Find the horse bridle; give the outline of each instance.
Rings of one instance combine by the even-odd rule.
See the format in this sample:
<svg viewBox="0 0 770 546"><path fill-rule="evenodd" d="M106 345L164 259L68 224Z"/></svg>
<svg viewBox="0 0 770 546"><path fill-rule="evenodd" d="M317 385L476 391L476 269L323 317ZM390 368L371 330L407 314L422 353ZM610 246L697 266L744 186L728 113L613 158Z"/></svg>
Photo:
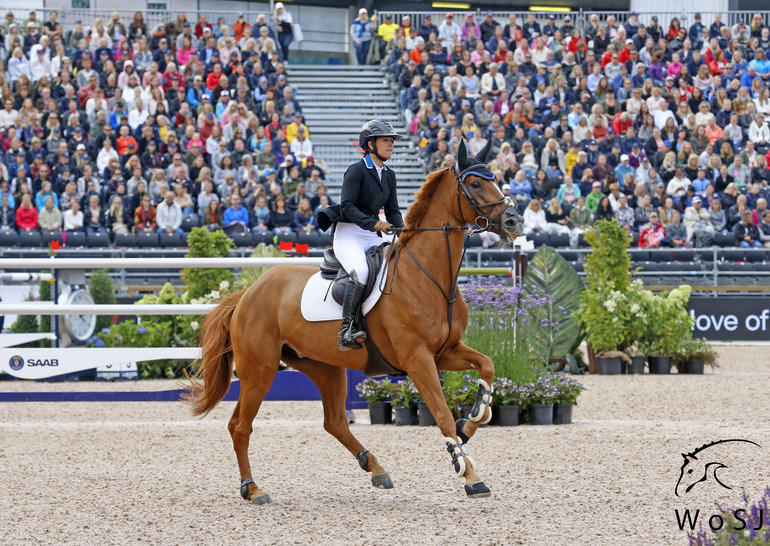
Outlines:
<svg viewBox="0 0 770 546"><path fill-rule="evenodd" d="M468 167L462 171L458 172L457 162L451 169L458 181L457 196L457 201L458 207L463 224L467 224L464 217L460 200L461 193L472 209L476 217L474 223L483 231L489 230L492 222L489 217L483 210L489 207L493 207L506 202L507 198L503 196L498 200L486 203L478 204L475 198L472 196L465 180L467 176L472 174L480 177L486 180L494 181L494 177L490 179L488 175L478 170L479 165L473 165ZM483 226L479 220L483 220Z"/></svg>
<svg viewBox="0 0 770 546"><path fill-rule="evenodd" d="M440 291L447 302L447 313L448 333L446 338L434 356L436 360L441 354L451 334L453 305L459 294L459 286L458 281L462 264L467 248L467 242L469 237L475 234L488 231L493 223L483 209L496 206L510 199L504 196L493 202L479 204L472 195L465 181L466 176L473 174L487 180L491 180L488 175L477 170L478 165L471 166L458 173L456 164L451 169L457 178L457 202L462 226L451 226L447 223L440 227L394 228L393 232L402 232L443 231L445 235L450 276L452 280L449 291L445 291L418 259L408 248L404 242L396 247L394 234L386 260L388 264L395 247L395 253L393 270L387 292L382 285L378 287L383 295L391 295L401 249L405 250L421 270ZM451 231L465 231L462 254L456 271L452 271L452 259L449 235ZM465 220L460 199L462 195L476 215L475 222L476 229L465 227L471 224Z"/></svg>

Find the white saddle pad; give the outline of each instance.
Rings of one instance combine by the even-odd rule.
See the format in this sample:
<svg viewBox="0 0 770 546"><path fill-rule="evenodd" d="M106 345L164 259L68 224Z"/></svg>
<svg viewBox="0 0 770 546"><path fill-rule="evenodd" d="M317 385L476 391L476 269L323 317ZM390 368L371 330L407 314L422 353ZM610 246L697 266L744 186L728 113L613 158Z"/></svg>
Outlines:
<svg viewBox="0 0 770 546"><path fill-rule="evenodd" d="M342 306L336 303L332 296L330 286L334 282L322 278L320 270L309 279L303 291L301 302L301 311L304 319L311 322L342 320ZM378 273L371 293L362 305L362 312L365 316L377 303L381 295L380 286L384 283L383 276L387 276L387 260L383 260L383 264Z"/></svg>

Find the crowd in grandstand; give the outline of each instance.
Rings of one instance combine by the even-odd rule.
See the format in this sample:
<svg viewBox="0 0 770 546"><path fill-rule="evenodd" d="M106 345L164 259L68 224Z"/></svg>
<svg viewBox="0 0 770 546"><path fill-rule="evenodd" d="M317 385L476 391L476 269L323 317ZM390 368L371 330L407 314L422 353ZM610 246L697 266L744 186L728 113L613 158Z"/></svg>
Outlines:
<svg viewBox="0 0 770 546"><path fill-rule="evenodd" d="M140 11L128 22L115 12L109 20L77 21L72 30L64 31L55 10L49 13L47 22L39 20L34 9L24 21L8 12L0 27L0 179L0 231L79 231L118 234L132 232L180 232L184 218L232 233L245 231L282 233L315 230L317 212L331 204L324 182L327 171L322 161L314 158L309 128L305 124L300 104L286 74L291 18L279 1L272 19L261 14L252 25L242 15L229 27L223 18L213 24L202 14L193 22L180 13L174 22L148 27Z"/></svg>
<svg viewBox="0 0 770 546"><path fill-rule="evenodd" d="M767 208L770 152L770 63L765 53L770 47L770 30L760 14L727 27L718 13L711 25L703 24L699 13L687 29L675 17L666 30L654 15L646 26L634 12L623 25L612 16L602 20L591 14L585 29L577 29L568 15L558 22L552 13L542 25L532 13L521 19L512 13L502 25L490 11L479 22L474 15L425 14L419 24L404 16L398 24L387 14L379 25L362 9L350 30L360 62L383 62L398 93L407 126L429 170L452 165L459 140L465 138L474 154L492 139L491 169L496 173L502 191L516 199L524 216L528 235L539 232L569 235L572 245L595 220L614 218L637 237L639 246L710 246L716 233L734 233L740 246L770 246L770 212Z"/></svg>

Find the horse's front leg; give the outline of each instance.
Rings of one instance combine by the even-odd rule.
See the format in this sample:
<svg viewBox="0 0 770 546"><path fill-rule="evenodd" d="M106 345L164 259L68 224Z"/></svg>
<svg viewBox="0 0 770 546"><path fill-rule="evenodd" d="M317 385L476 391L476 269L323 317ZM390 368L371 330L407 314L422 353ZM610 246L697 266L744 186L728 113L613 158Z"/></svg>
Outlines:
<svg viewBox="0 0 770 546"><path fill-rule="evenodd" d="M456 475L465 478L465 492L470 498L487 497L492 493L475 472L475 462L466 454L463 441L459 436L451 412L448 407L445 399L433 356L427 348L414 350L414 346L403 342L402 347L406 348L399 352L399 362L409 362L405 371L409 374L423 399L433 415L441 432L444 437L443 441L452 458L452 462Z"/></svg>
<svg viewBox="0 0 770 546"><path fill-rule="evenodd" d="M491 420L492 414L491 404L492 400L492 383L494 379L494 364L489 357L472 349L460 342L446 350L436 362L437 370L456 371L462 371L473 369L479 371L481 377L478 383L478 388L476 398L469 419L459 419L456 423L457 435L466 443L473 436L480 425L487 423Z"/></svg>

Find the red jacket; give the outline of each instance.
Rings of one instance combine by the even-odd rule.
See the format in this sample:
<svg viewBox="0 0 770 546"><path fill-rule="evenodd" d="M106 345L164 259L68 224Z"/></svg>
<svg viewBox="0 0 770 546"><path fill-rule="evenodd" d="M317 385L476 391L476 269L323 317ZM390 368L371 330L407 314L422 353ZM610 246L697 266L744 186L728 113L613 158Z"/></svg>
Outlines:
<svg viewBox="0 0 770 546"><path fill-rule="evenodd" d="M18 208L16 212L16 224L19 229L32 229L38 227L38 212L33 206L28 209L21 207Z"/></svg>
<svg viewBox="0 0 770 546"><path fill-rule="evenodd" d="M206 86L211 92L215 89L219 83L221 76L226 75L221 71L218 75L213 71L206 77Z"/></svg>
<svg viewBox="0 0 770 546"><path fill-rule="evenodd" d="M665 230L662 225L659 223L656 225L650 224L641 230L640 237L638 244L639 247L660 247L660 239L665 238L666 234Z"/></svg>

